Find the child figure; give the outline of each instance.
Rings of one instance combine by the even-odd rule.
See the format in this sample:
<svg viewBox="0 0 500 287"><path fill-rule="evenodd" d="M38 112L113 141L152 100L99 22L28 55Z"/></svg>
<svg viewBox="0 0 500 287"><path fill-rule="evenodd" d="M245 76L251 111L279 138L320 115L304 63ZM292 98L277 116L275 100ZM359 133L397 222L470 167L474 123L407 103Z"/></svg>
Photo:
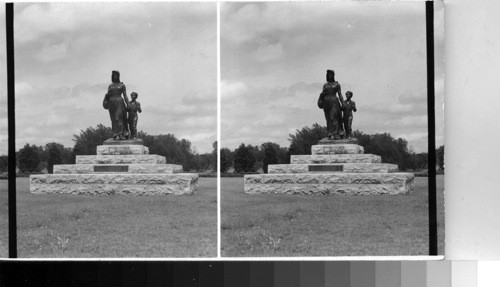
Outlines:
<svg viewBox="0 0 500 287"><path fill-rule="evenodd" d="M128 107L128 123L130 131L130 139L133 139L137 137L137 130L138 112L141 113L142 111L139 101L138 103L136 100L138 96L137 92L132 92L131 95L131 100Z"/></svg>
<svg viewBox="0 0 500 287"><path fill-rule="evenodd" d="M347 91L346 94L346 99L342 108L343 110L343 121L345 132L345 138L351 138L352 134L352 130L353 112L357 111L354 101L351 101L353 94L351 91Z"/></svg>

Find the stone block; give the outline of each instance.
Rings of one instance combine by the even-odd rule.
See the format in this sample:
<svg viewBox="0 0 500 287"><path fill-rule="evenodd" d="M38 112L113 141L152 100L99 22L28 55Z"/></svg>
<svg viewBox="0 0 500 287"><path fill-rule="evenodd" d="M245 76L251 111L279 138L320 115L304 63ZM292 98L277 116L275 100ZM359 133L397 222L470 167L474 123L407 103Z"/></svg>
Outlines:
<svg viewBox="0 0 500 287"><path fill-rule="evenodd" d="M128 168L127 173L138 174L157 174L159 173L164 174L181 173L183 170L181 165L167 164L125 164ZM122 164L75 164L73 165L54 165L54 174L90 174L95 173L96 166L100 167L125 166ZM121 173L119 172L108 171L104 173Z"/></svg>
<svg viewBox="0 0 500 287"><path fill-rule="evenodd" d="M334 154L332 155L291 155L291 164L321 164L344 163L381 163L381 157L376 155L370 154Z"/></svg>
<svg viewBox="0 0 500 287"><path fill-rule="evenodd" d="M363 154L365 149L361 146L356 144L339 144L331 145L325 144L327 145L314 145L311 147L311 151L313 155L322 155L343 154Z"/></svg>
<svg viewBox="0 0 500 287"><path fill-rule="evenodd" d="M193 194L197 190L198 174L182 174L158 174L154 175L148 174L94 174L72 175L65 174L53 175L32 175L30 178L30 192L37 194L81 194L94 195L98 194L111 195L120 195L124 194L139 195Z"/></svg>
<svg viewBox="0 0 500 287"><path fill-rule="evenodd" d="M350 196L359 195L405 195L410 193L412 188L412 183L406 184L380 184L376 185L372 184L266 184L251 184L245 185L245 192L249 194L278 194L301 195L352 195Z"/></svg>
<svg viewBox="0 0 500 287"><path fill-rule="evenodd" d="M166 164L166 160L165 157L157 155L76 155L76 164Z"/></svg>
<svg viewBox="0 0 500 287"><path fill-rule="evenodd" d="M99 145L101 146L97 146L97 155L145 155L149 154L149 150L147 147L140 145Z"/></svg>
<svg viewBox="0 0 500 287"><path fill-rule="evenodd" d="M358 140L357 138L341 139L333 140L335 139L330 139L327 137L326 137L317 142L320 144L330 144L328 145L337 144L358 144Z"/></svg>
<svg viewBox="0 0 500 287"><path fill-rule="evenodd" d="M139 138L124 140L114 140L113 138L109 138L103 142L103 145L143 145L143 139Z"/></svg>
<svg viewBox="0 0 500 287"><path fill-rule="evenodd" d="M341 164L291 164L269 165L268 168L268 174L278 174L299 173L322 172L328 173L331 172L359 173L390 173L398 171L398 166L393 164L381 163L345 163ZM324 167L334 166L341 167L341 171L311 171L311 166L326 166Z"/></svg>
<svg viewBox="0 0 500 287"><path fill-rule="evenodd" d="M246 193L254 194L261 193L292 194L321 194L328 195L332 194L345 195L354 195L407 194L412 190L414 175L410 173L333 173L329 174L272 174L246 175L244 178L244 189Z"/></svg>

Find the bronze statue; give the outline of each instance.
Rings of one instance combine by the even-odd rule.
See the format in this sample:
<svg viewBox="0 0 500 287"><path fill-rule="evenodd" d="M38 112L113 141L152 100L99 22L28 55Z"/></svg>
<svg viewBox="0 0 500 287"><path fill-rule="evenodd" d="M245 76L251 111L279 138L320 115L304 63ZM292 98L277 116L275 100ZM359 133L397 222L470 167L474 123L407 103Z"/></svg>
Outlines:
<svg viewBox="0 0 500 287"><path fill-rule="evenodd" d="M356 107L355 102L351 100L353 94L351 91L347 91L346 94L346 99L343 106L342 111L343 109L343 121L345 132L345 138L349 139L352 135L352 130L353 112L357 111Z"/></svg>
<svg viewBox="0 0 500 287"><path fill-rule="evenodd" d="M112 125L113 135L114 140L124 140L128 138L129 134L128 130L127 117L127 110L129 105L129 101L126 92L126 88L124 84L120 80L120 73L117 71L112 71L112 84L109 85L107 94L105 96L103 103L103 107L109 110Z"/></svg>
<svg viewBox="0 0 500 287"><path fill-rule="evenodd" d="M335 74L333 70L327 70L327 77L326 75L327 83L326 82L323 87L323 90L318 100L318 104L319 108L323 109L327 124L328 135L329 139L342 139L344 135L342 119L342 107L344 103L343 97L341 91L341 87L339 83L335 81Z"/></svg>
<svg viewBox="0 0 500 287"><path fill-rule="evenodd" d="M131 100L128 107L128 123L130 131L130 139L133 139L137 137L137 131L138 113L141 113L142 111L139 101L138 103L136 100L138 96L139 95L135 92L131 92Z"/></svg>

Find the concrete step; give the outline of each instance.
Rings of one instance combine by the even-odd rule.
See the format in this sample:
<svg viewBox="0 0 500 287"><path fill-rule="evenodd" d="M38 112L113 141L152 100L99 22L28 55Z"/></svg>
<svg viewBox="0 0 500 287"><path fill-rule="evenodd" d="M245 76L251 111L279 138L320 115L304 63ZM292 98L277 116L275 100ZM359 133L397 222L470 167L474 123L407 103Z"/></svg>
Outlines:
<svg viewBox="0 0 500 287"><path fill-rule="evenodd" d="M98 146L97 147L97 155L145 155L149 154L149 148L141 145L100 145Z"/></svg>
<svg viewBox="0 0 500 287"><path fill-rule="evenodd" d="M268 174L278 174L301 173L330 173L334 172L357 173L390 173L398 171L398 166L394 164L380 163L343 163L339 164L290 164L268 165Z"/></svg>
<svg viewBox="0 0 500 287"><path fill-rule="evenodd" d="M350 195L379 195L386 194L390 195L401 194L407 194L412 190L414 177L413 173L342 173L320 174L274 174L246 175L244 178L244 189L246 193L253 194L267 193L284 194L299 194Z"/></svg>
<svg viewBox="0 0 500 287"><path fill-rule="evenodd" d="M381 163L381 157L376 155L370 154L331 154L329 155L291 155L291 164L322 164L345 163Z"/></svg>
<svg viewBox="0 0 500 287"><path fill-rule="evenodd" d="M166 164L166 160L165 157L157 155L76 155L76 164Z"/></svg>
<svg viewBox="0 0 500 287"><path fill-rule="evenodd" d="M343 154L363 154L365 149L361 146L356 144L337 144L333 145L329 144L330 145L327 144L323 145L314 145L311 147L311 151L313 155L320 155Z"/></svg>
<svg viewBox="0 0 500 287"><path fill-rule="evenodd" d="M164 174L181 173L183 170L181 165L167 164L75 164L71 165L54 165L53 174L82 174L105 173L121 173L144 174L155 174L157 173Z"/></svg>
<svg viewBox="0 0 500 287"><path fill-rule="evenodd" d="M125 194L139 195L192 194L197 190L198 174L187 174L179 173L177 174L66 174L34 175L30 176L30 192L37 194L85 194L89 195L100 194L112 195Z"/></svg>

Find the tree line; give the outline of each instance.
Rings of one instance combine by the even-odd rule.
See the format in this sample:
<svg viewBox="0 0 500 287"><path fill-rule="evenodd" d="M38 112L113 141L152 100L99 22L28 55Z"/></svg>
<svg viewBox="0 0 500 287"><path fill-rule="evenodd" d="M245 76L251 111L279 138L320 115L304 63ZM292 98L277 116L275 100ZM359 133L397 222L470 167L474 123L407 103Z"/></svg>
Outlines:
<svg viewBox="0 0 500 287"><path fill-rule="evenodd" d="M278 144L270 142L265 143L259 146L245 145L243 142L239 147L232 151L226 147L221 149L221 159L220 172L226 173L233 168L235 173L250 173L259 171L261 169L265 174L269 164L286 164L290 163L290 155L304 155L311 154L311 146L317 144L322 138L327 137L328 133L325 127L318 124L314 124L310 127L306 126L289 135L290 146L288 148L279 146ZM357 138L360 145L364 147L365 153L374 154L381 156L382 162L387 163L397 164L401 171L416 171L428 169L428 153L416 153L412 151L405 139L392 137L389 133L366 134L358 130L353 132L353 136ZM444 171L444 146L440 146L436 151L436 159L439 169Z"/></svg>
<svg viewBox="0 0 500 287"><path fill-rule="evenodd" d="M310 127L306 126L289 135L290 147L282 147L277 143L267 142L260 145L241 144L237 149L220 148L220 172L225 173L232 171L239 173L249 173L262 172L267 173L268 164L290 164L290 155L311 154L311 146L317 144L319 140L327 136L326 127L315 124ZM96 155L96 147L112 136L112 129L101 124L96 127L89 127L73 137L74 147L70 148L54 142L41 146L27 144L16 153L16 164L20 173L33 173L40 172L46 168L48 172L52 174L53 164L75 164L75 155ZM138 137L143 139L144 143L149 149L150 153L165 156L168 163L179 164L183 166L184 171L204 172L217 170L217 142L213 142L213 149L211 153L198 154L192 150L191 144L188 140L176 138L173 134L159 135L150 135L143 131L139 131ZM415 171L428 169L428 158L427 153L415 153L408 147L408 143L405 139L392 137L389 133L366 134L360 131L354 131L352 135L358 139L360 145L364 147L365 153L380 155L383 162L397 164L400 170L404 171L411 170ZM440 146L436 151L436 158L439 170L444 170L444 146ZM5 172L7 168L7 156L0 156L0 172Z"/></svg>
<svg viewBox="0 0 500 287"><path fill-rule="evenodd" d="M46 168L49 173L52 173L54 164L74 164L76 155L95 155L97 146L102 144L105 140L112 137L113 133L110 127L100 124L95 127L89 127L78 134L73 136L74 148L66 147L59 143L51 143L41 146L31 145L28 143L16 153L16 165L21 173L35 173L40 172ZM150 154L155 154L165 156L167 163L182 165L184 171L188 172L193 171L199 172L216 169L216 162L214 158L214 153L199 154L192 150L191 142L185 139L178 139L172 134L150 135L143 131L139 131L137 136L143 139L145 146L149 148Z"/></svg>

